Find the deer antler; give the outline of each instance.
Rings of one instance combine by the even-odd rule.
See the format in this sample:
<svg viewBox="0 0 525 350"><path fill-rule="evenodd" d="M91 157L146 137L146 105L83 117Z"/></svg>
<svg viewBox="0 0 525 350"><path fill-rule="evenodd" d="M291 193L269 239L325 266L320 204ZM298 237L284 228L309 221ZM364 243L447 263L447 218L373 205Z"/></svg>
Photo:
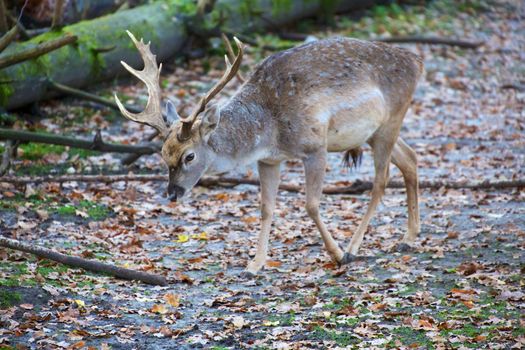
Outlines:
<svg viewBox="0 0 525 350"><path fill-rule="evenodd" d="M131 32L126 31L137 48L144 62L144 68L140 71L131 67L121 60L121 64L131 73L146 84L148 92L148 100L144 111L137 113L128 112L115 93L115 100L122 114L127 118L136 122L148 125L158 130L161 135L166 136L169 129L162 115L161 102L161 92L159 82L159 78L162 66L157 66L156 57L150 50L150 43L145 44L141 38L140 43Z"/></svg>
<svg viewBox="0 0 525 350"><path fill-rule="evenodd" d="M225 61L227 66L231 66L231 61L234 60L235 56L231 43L226 34L222 33L221 32L221 37L227 51L227 56L225 56ZM236 72L238 73L236 74L237 78L241 84L245 82L246 80L241 74L240 72Z"/></svg>
<svg viewBox="0 0 525 350"><path fill-rule="evenodd" d="M180 118L183 124L177 136L180 141L185 141L191 137L191 128L198 115L204 111L207 103L223 89L227 84L237 73L240 67L243 56L243 43L234 36L234 40L238 49L238 53L232 64L227 64L227 68L222 77L200 100L199 103L190 115L186 118ZM229 63L227 56L224 59Z"/></svg>

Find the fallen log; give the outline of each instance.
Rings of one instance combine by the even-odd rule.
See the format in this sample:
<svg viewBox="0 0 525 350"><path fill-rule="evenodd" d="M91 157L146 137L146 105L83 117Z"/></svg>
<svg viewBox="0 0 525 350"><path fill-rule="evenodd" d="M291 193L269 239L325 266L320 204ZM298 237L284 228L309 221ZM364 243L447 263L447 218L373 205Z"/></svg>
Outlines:
<svg viewBox="0 0 525 350"><path fill-rule="evenodd" d="M0 247L8 248L32 254L41 258L45 258L51 260L70 266L98 273L105 273L122 279L131 280L137 280L148 284L155 285L166 286L168 281L162 276L150 274L145 272L132 270L101 262L63 254L50 249L35 245L22 242L18 240L0 237Z"/></svg>
<svg viewBox="0 0 525 350"><path fill-rule="evenodd" d="M31 47L54 38L59 35L70 34L78 37L77 44L67 46L39 58L9 67L0 71L0 107L9 110L44 99L60 95L54 90L49 90L46 81L50 80L75 88L82 87L112 78L125 71L119 62L123 60L134 67L140 67L142 62L138 53L125 33L128 28L138 37L152 42L152 51L156 54L158 62L162 62L180 52L188 37L187 26L196 16L196 6L192 0L164 0L64 27L60 30L43 34L23 43L9 46L0 57ZM276 25L284 25L304 18L313 16L321 11L326 0L293 1L285 7L281 1L261 0L251 0L249 6L245 0L218 0L214 9L207 18L227 17L223 25L231 32L239 33L249 28L250 31L261 30L269 26L261 17L261 13L271 17ZM345 11L358 7L373 5L374 0L340 0L335 3L338 11ZM113 50L103 52L99 50L114 46ZM208 24L201 21L200 25L204 27Z"/></svg>
<svg viewBox="0 0 525 350"><path fill-rule="evenodd" d="M144 182L167 181L168 177L164 175L152 174L154 175L143 175L127 174L125 175L71 175L57 176L23 177L14 176L4 177L0 177L0 183L10 183L18 185L56 182L55 183L75 182L98 183L131 182ZM511 180L495 181L487 180L480 182L429 180L420 181L419 188L424 189L438 189L442 188L455 189L471 189L475 190L494 189L525 188L525 179ZM206 187L225 186L250 185L259 186L259 180L251 178L209 177L203 177L197 185ZM361 194L372 189L373 183L369 181L362 181L358 180L348 186L334 185L329 185L323 189L323 193L330 195L335 194ZM305 186L283 183L278 187L282 190L290 192L302 192ZM405 188L404 183L400 181L390 181L387 186L389 188Z"/></svg>
<svg viewBox="0 0 525 350"><path fill-rule="evenodd" d="M67 146L84 149L102 152L131 153L143 155L156 153L159 152L159 146L155 144L130 145L107 143L103 141L99 129L93 139L94 140L88 140L51 134L38 133L16 130L0 128L0 140L14 140L24 142L32 142Z"/></svg>

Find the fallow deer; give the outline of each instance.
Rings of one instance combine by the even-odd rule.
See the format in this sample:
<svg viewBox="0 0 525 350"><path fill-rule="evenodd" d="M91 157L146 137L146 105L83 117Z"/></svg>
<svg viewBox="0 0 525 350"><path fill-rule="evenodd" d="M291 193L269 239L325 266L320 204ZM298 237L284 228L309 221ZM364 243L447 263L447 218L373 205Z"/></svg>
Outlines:
<svg viewBox="0 0 525 350"><path fill-rule="evenodd" d="M231 63L226 57L227 68L222 78L200 101L189 117L184 118L178 115L173 104L168 100L164 117L161 110L160 71L154 55L143 41L139 42L128 32L144 60L144 70L138 71L122 62L126 69L146 84L149 96L145 110L137 115L127 111L115 95L116 100L123 115L131 120L151 126L158 130L164 139L162 156L169 169L168 193L171 200L176 200L187 194L204 174L224 173L239 166L257 161L261 190L261 209L262 223L255 258L247 265L246 273L256 274L264 265L267 257L268 243L280 175L280 162L289 159L301 159L304 164L306 180L306 211L316 224L330 257L340 264L348 263L356 256L372 216L383 195L388 179L390 161L401 170L405 182L408 210L408 229L398 247L406 248L413 244L420 229L418 201L418 184L416 154L399 136L401 126L423 67L421 59L411 52L385 44L346 38L334 38L312 42L271 55L257 66L249 78L228 102L220 107L209 103L238 72L243 55L243 44L234 37L239 52ZM375 174L369 206L357 230L345 250L341 249L323 223L319 211L326 165L327 152L346 152L354 155L365 142L372 146Z"/></svg>

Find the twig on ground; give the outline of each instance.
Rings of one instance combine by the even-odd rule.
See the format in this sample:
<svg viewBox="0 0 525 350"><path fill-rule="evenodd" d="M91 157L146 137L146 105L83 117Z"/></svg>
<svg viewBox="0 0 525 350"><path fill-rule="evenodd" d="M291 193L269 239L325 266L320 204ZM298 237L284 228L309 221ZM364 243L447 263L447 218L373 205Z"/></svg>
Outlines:
<svg viewBox="0 0 525 350"><path fill-rule="evenodd" d="M18 32L18 28L19 27L15 26L14 27L4 34L0 39L0 53L14 40Z"/></svg>
<svg viewBox="0 0 525 350"><path fill-rule="evenodd" d="M17 240L3 237L0 237L0 246L33 254L41 258L45 258L51 260L70 266L99 273L106 273L116 277L128 280L138 280L148 284L155 285L166 286L167 282L165 278L161 276L119 267L109 264L93 260L89 260L77 257L67 255L39 246L22 242Z"/></svg>
<svg viewBox="0 0 525 350"><path fill-rule="evenodd" d="M129 153L141 154L141 155L157 153L159 150L160 146L155 144L129 145L107 143L103 142L99 129L93 140L89 140L79 139L75 137L68 137L51 134L38 133L0 128L0 139L9 140L17 140L23 142L31 142L51 144L66 146L102 152Z"/></svg>
<svg viewBox="0 0 525 350"><path fill-rule="evenodd" d="M77 36L68 34L59 38L47 41L35 47L26 49L22 51L1 57L0 58L0 69L28 60L34 58L38 57L55 50L67 45L71 44L77 41Z"/></svg>
<svg viewBox="0 0 525 350"><path fill-rule="evenodd" d="M61 84L53 81L49 81L49 87L59 92L76 97L82 99L90 101L109 107L117 111L119 111L118 105L114 102L110 100L104 98L84 91ZM133 106L126 105L126 108L130 111L134 113L138 113L142 111L140 108Z"/></svg>
<svg viewBox="0 0 525 350"><path fill-rule="evenodd" d="M125 165L130 165L140 158L143 155L139 154L133 153L124 157L121 161L122 164ZM146 141L149 142L153 141L159 134L159 133L156 129L153 133L146 138Z"/></svg>
<svg viewBox="0 0 525 350"><path fill-rule="evenodd" d="M54 176L32 177L6 177L0 178L0 182L11 183L19 185L31 183L43 183L54 182L58 183L71 182L87 182L110 183L124 181L131 182L168 181L167 175L139 175L129 174L127 175L74 175ZM442 188L457 189L492 189L525 188L525 180L493 181L487 180L482 182L450 181L421 181L418 186L423 189L438 189ZM223 186L250 185L259 186L259 180L255 179L222 177L204 177L199 181L198 185L206 187ZM349 186L329 185L323 189L323 193L328 194L360 194L372 189L373 183L368 181L358 181ZM282 190L290 192L299 192L303 191L303 186L291 184L282 184L278 187ZM387 186L389 188L405 188L404 183L399 181L390 181Z"/></svg>
<svg viewBox="0 0 525 350"><path fill-rule="evenodd" d="M501 86L501 89L511 89L516 90L520 92L525 91L525 84L519 83L509 83Z"/></svg>
<svg viewBox="0 0 525 350"><path fill-rule="evenodd" d="M474 42L461 40L451 39L437 37L415 36L405 36L401 37L394 37L374 39L373 41L377 41L389 43L420 43L425 44L444 45L455 46L463 48L471 49L475 49L483 45L485 43L482 41L478 41Z"/></svg>

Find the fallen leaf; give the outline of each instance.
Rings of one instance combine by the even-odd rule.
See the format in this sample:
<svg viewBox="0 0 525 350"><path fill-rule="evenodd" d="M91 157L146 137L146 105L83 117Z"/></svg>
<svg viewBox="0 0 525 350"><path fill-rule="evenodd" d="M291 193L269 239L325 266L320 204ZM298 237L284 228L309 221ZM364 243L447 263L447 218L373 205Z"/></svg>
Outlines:
<svg viewBox="0 0 525 350"><path fill-rule="evenodd" d="M169 293L164 295L164 299L168 302L167 303L173 307L179 307L180 303L180 296L175 294L174 294Z"/></svg>
<svg viewBox="0 0 525 350"><path fill-rule="evenodd" d="M160 304L156 304L149 310L152 312L160 314L164 314L168 313L168 310L164 305Z"/></svg>

